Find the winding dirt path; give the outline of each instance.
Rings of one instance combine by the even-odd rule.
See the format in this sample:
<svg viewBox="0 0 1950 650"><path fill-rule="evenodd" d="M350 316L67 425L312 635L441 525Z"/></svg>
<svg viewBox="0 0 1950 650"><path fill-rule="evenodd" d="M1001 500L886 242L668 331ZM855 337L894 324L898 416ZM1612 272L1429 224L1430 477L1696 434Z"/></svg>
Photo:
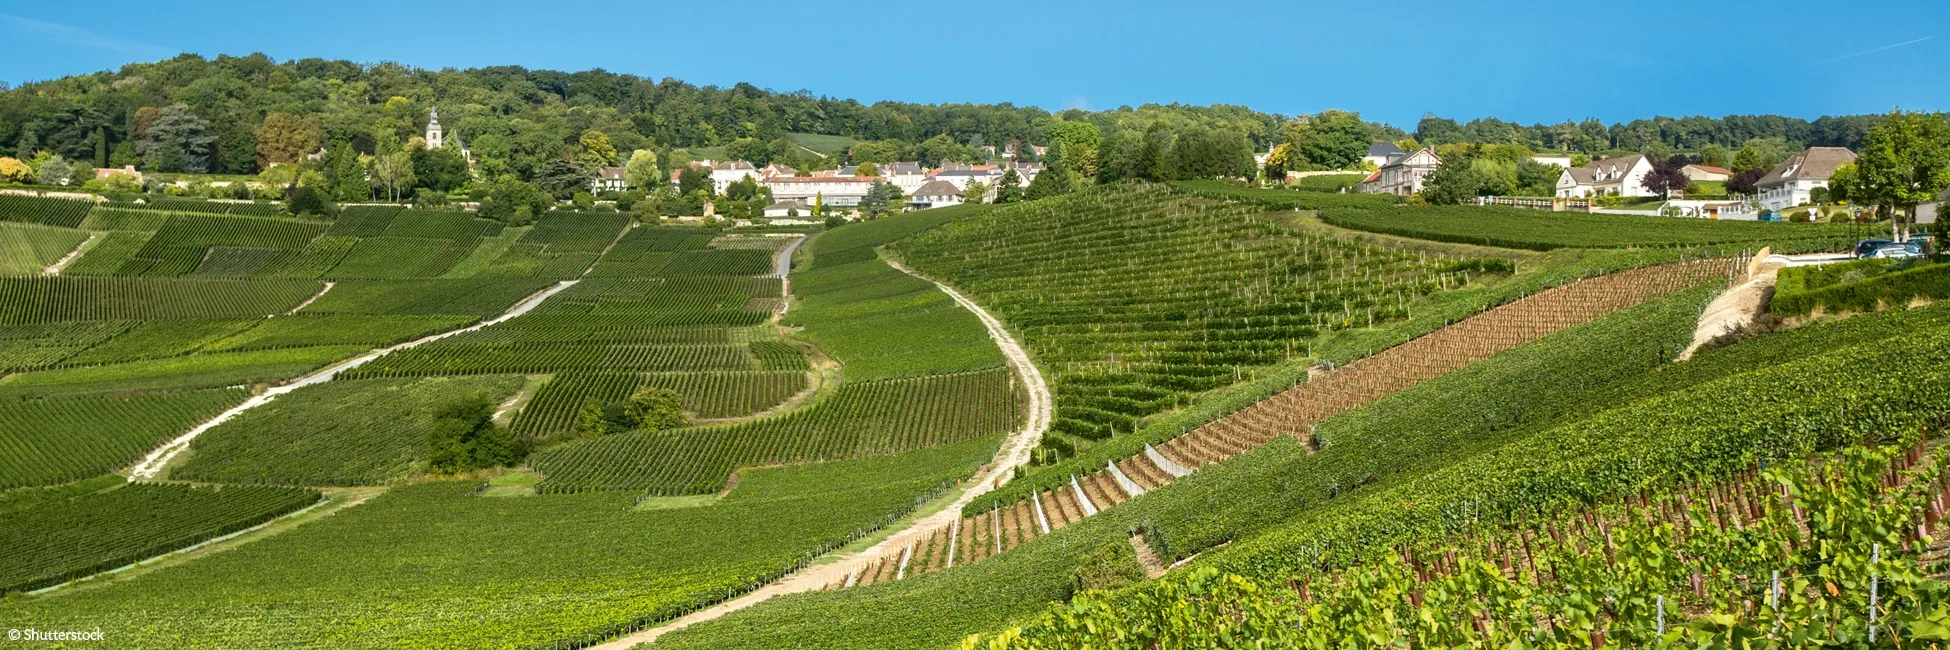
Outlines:
<svg viewBox="0 0 1950 650"><path fill-rule="evenodd" d="M87 238L54 263L44 269L44 275L58 276L64 268L80 257L87 249L101 239L105 234L98 232L91 232Z"/></svg>
<svg viewBox="0 0 1950 650"><path fill-rule="evenodd" d="M826 556L839 561L812 565L740 597L675 619L665 624L592 647L596 650L623 650L654 641L665 634L756 605L775 596L821 590L874 561L900 549L926 541L930 536L950 528L960 517L963 506L1005 482L1015 467L1028 462L1032 450L1052 423L1053 400L1043 376L1020 345L1001 322L955 289L919 274L893 260L883 260L897 270L931 282L979 318L1028 392L1029 412L1023 428L1008 437L992 459L956 499L932 514L912 520L877 544L855 553L833 553ZM780 259L789 259L789 248Z"/></svg>
<svg viewBox="0 0 1950 650"><path fill-rule="evenodd" d="M223 412L154 450L132 468L129 473L130 480L153 480L168 463L187 448L195 438L243 412L271 402L277 397L303 387L328 382L341 372L352 369L391 353L463 333L470 332L501 323L529 312L548 298L575 284L579 280L564 280L521 301L499 316L468 327L446 331L388 347L374 350L358 357L334 365L253 396L241 404Z"/></svg>
<svg viewBox="0 0 1950 650"><path fill-rule="evenodd" d="M333 289L337 284L333 281L326 281L321 289L316 293L285 313L286 316L294 315L312 304L317 300Z"/></svg>

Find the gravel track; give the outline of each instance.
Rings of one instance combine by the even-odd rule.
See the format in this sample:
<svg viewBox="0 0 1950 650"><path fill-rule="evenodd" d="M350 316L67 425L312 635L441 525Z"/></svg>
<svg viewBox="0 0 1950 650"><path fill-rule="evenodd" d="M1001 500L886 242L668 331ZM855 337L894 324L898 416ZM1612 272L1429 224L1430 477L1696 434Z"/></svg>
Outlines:
<svg viewBox="0 0 1950 650"><path fill-rule="evenodd" d="M1043 376L1001 321L953 288L919 274L895 261L885 260L892 268L933 283L959 304L977 316L1005 356L1007 362L1027 390L1029 401L1028 417L1023 428L1006 439L994 458L955 500L932 514L913 520L868 549L855 553L834 553L841 561L808 567L737 598L692 613L665 624L592 647L596 650L622 650L654 641L665 634L750 607L776 596L820 590L846 580L848 576L892 555L897 559L908 547L925 544L932 535L951 530L967 503L1005 482L1014 468L1029 461L1031 452L1051 424L1054 402ZM780 255L782 260L789 259L790 249Z"/></svg>

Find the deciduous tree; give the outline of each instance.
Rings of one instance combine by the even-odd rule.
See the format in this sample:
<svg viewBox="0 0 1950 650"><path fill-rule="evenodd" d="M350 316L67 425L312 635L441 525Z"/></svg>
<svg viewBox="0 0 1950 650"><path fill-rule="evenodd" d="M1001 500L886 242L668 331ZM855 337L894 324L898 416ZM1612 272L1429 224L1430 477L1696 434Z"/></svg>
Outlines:
<svg viewBox="0 0 1950 650"><path fill-rule="evenodd" d="M207 122L181 104L161 109L154 123L147 127L136 148L149 169L161 172L207 173L216 141Z"/></svg>
<svg viewBox="0 0 1950 650"><path fill-rule="evenodd" d="M1311 169L1349 169L1355 167L1366 154L1371 144L1370 130L1357 114L1334 110L1329 110L1316 115L1303 117L1289 128L1286 141L1292 145L1294 154Z"/></svg>
<svg viewBox="0 0 1950 650"><path fill-rule="evenodd" d="M1870 129L1866 135L1856 165L1854 188L1847 193L1857 202L1891 207L1896 217L1891 225L1900 236L1908 234L1903 216L1914 217L1918 204L1937 201L1946 188L1950 188L1950 121L1944 114L1896 111Z"/></svg>
<svg viewBox="0 0 1950 650"><path fill-rule="evenodd" d="M656 152L649 149L639 149L633 152L626 163L624 178L626 186L635 189L647 189L655 187L662 179L662 172L658 164L658 156Z"/></svg>
<svg viewBox="0 0 1950 650"><path fill-rule="evenodd" d="M255 128L256 159L259 169L268 167L273 163L294 164L304 160L306 156L317 150L325 132L313 115L298 116L282 112L272 112Z"/></svg>
<svg viewBox="0 0 1950 650"><path fill-rule="evenodd" d="M1641 185L1647 190L1656 193L1665 198L1670 198L1672 192L1684 190L1690 180L1684 173L1684 169L1689 163L1684 156L1673 156L1664 160L1651 159L1652 170L1643 178Z"/></svg>

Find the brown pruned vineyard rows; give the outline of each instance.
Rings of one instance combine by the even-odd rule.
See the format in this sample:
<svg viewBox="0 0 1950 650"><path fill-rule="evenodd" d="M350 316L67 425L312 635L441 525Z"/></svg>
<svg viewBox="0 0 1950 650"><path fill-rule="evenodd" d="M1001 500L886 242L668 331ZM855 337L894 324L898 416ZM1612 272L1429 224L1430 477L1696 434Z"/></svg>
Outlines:
<svg viewBox="0 0 1950 650"><path fill-rule="evenodd" d="M1484 312L1380 353L1315 375L1312 379L1156 446L1156 453L1168 462L1192 470L1233 457L1282 435L1292 435L1313 446L1312 424L1570 327L1590 322L1615 311L1669 295L1736 272L1728 260L1700 260L1622 272L1556 287ZM1087 512L1078 489L1095 509L1110 507L1134 497L1108 468L1074 478L1077 484L1041 491L1037 498L962 519L955 530L869 561L845 580L828 586L834 589L890 580L947 568L948 562L933 560L935 553L954 557L953 565L977 562L1084 518ZM1116 462L1117 471L1140 490L1158 489L1174 479L1173 473L1144 453ZM905 556L909 561L903 572L899 565Z"/></svg>

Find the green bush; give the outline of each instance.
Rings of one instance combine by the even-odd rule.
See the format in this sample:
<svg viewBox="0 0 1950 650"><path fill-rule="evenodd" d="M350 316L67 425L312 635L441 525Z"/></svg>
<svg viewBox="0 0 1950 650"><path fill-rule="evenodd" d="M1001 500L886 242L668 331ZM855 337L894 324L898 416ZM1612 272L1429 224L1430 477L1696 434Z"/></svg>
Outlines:
<svg viewBox="0 0 1950 650"><path fill-rule="evenodd" d="M1075 592L1080 593L1097 590L1113 590L1144 581L1147 577L1145 568L1138 560L1130 542L1120 539L1112 538L1104 540L1080 558L1073 574Z"/></svg>
<svg viewBox="0 0 1950 650"><path fill-rule="evenodd" d="M1920 263L1916 261L1869 259L1819 267L1798 267L1782 269L1769 310L1780 316L1806 315L1819 308L1834 311L1866 311L1905 304L1915 298L1941 299L1950 296L1950 264Z"/></svg>

